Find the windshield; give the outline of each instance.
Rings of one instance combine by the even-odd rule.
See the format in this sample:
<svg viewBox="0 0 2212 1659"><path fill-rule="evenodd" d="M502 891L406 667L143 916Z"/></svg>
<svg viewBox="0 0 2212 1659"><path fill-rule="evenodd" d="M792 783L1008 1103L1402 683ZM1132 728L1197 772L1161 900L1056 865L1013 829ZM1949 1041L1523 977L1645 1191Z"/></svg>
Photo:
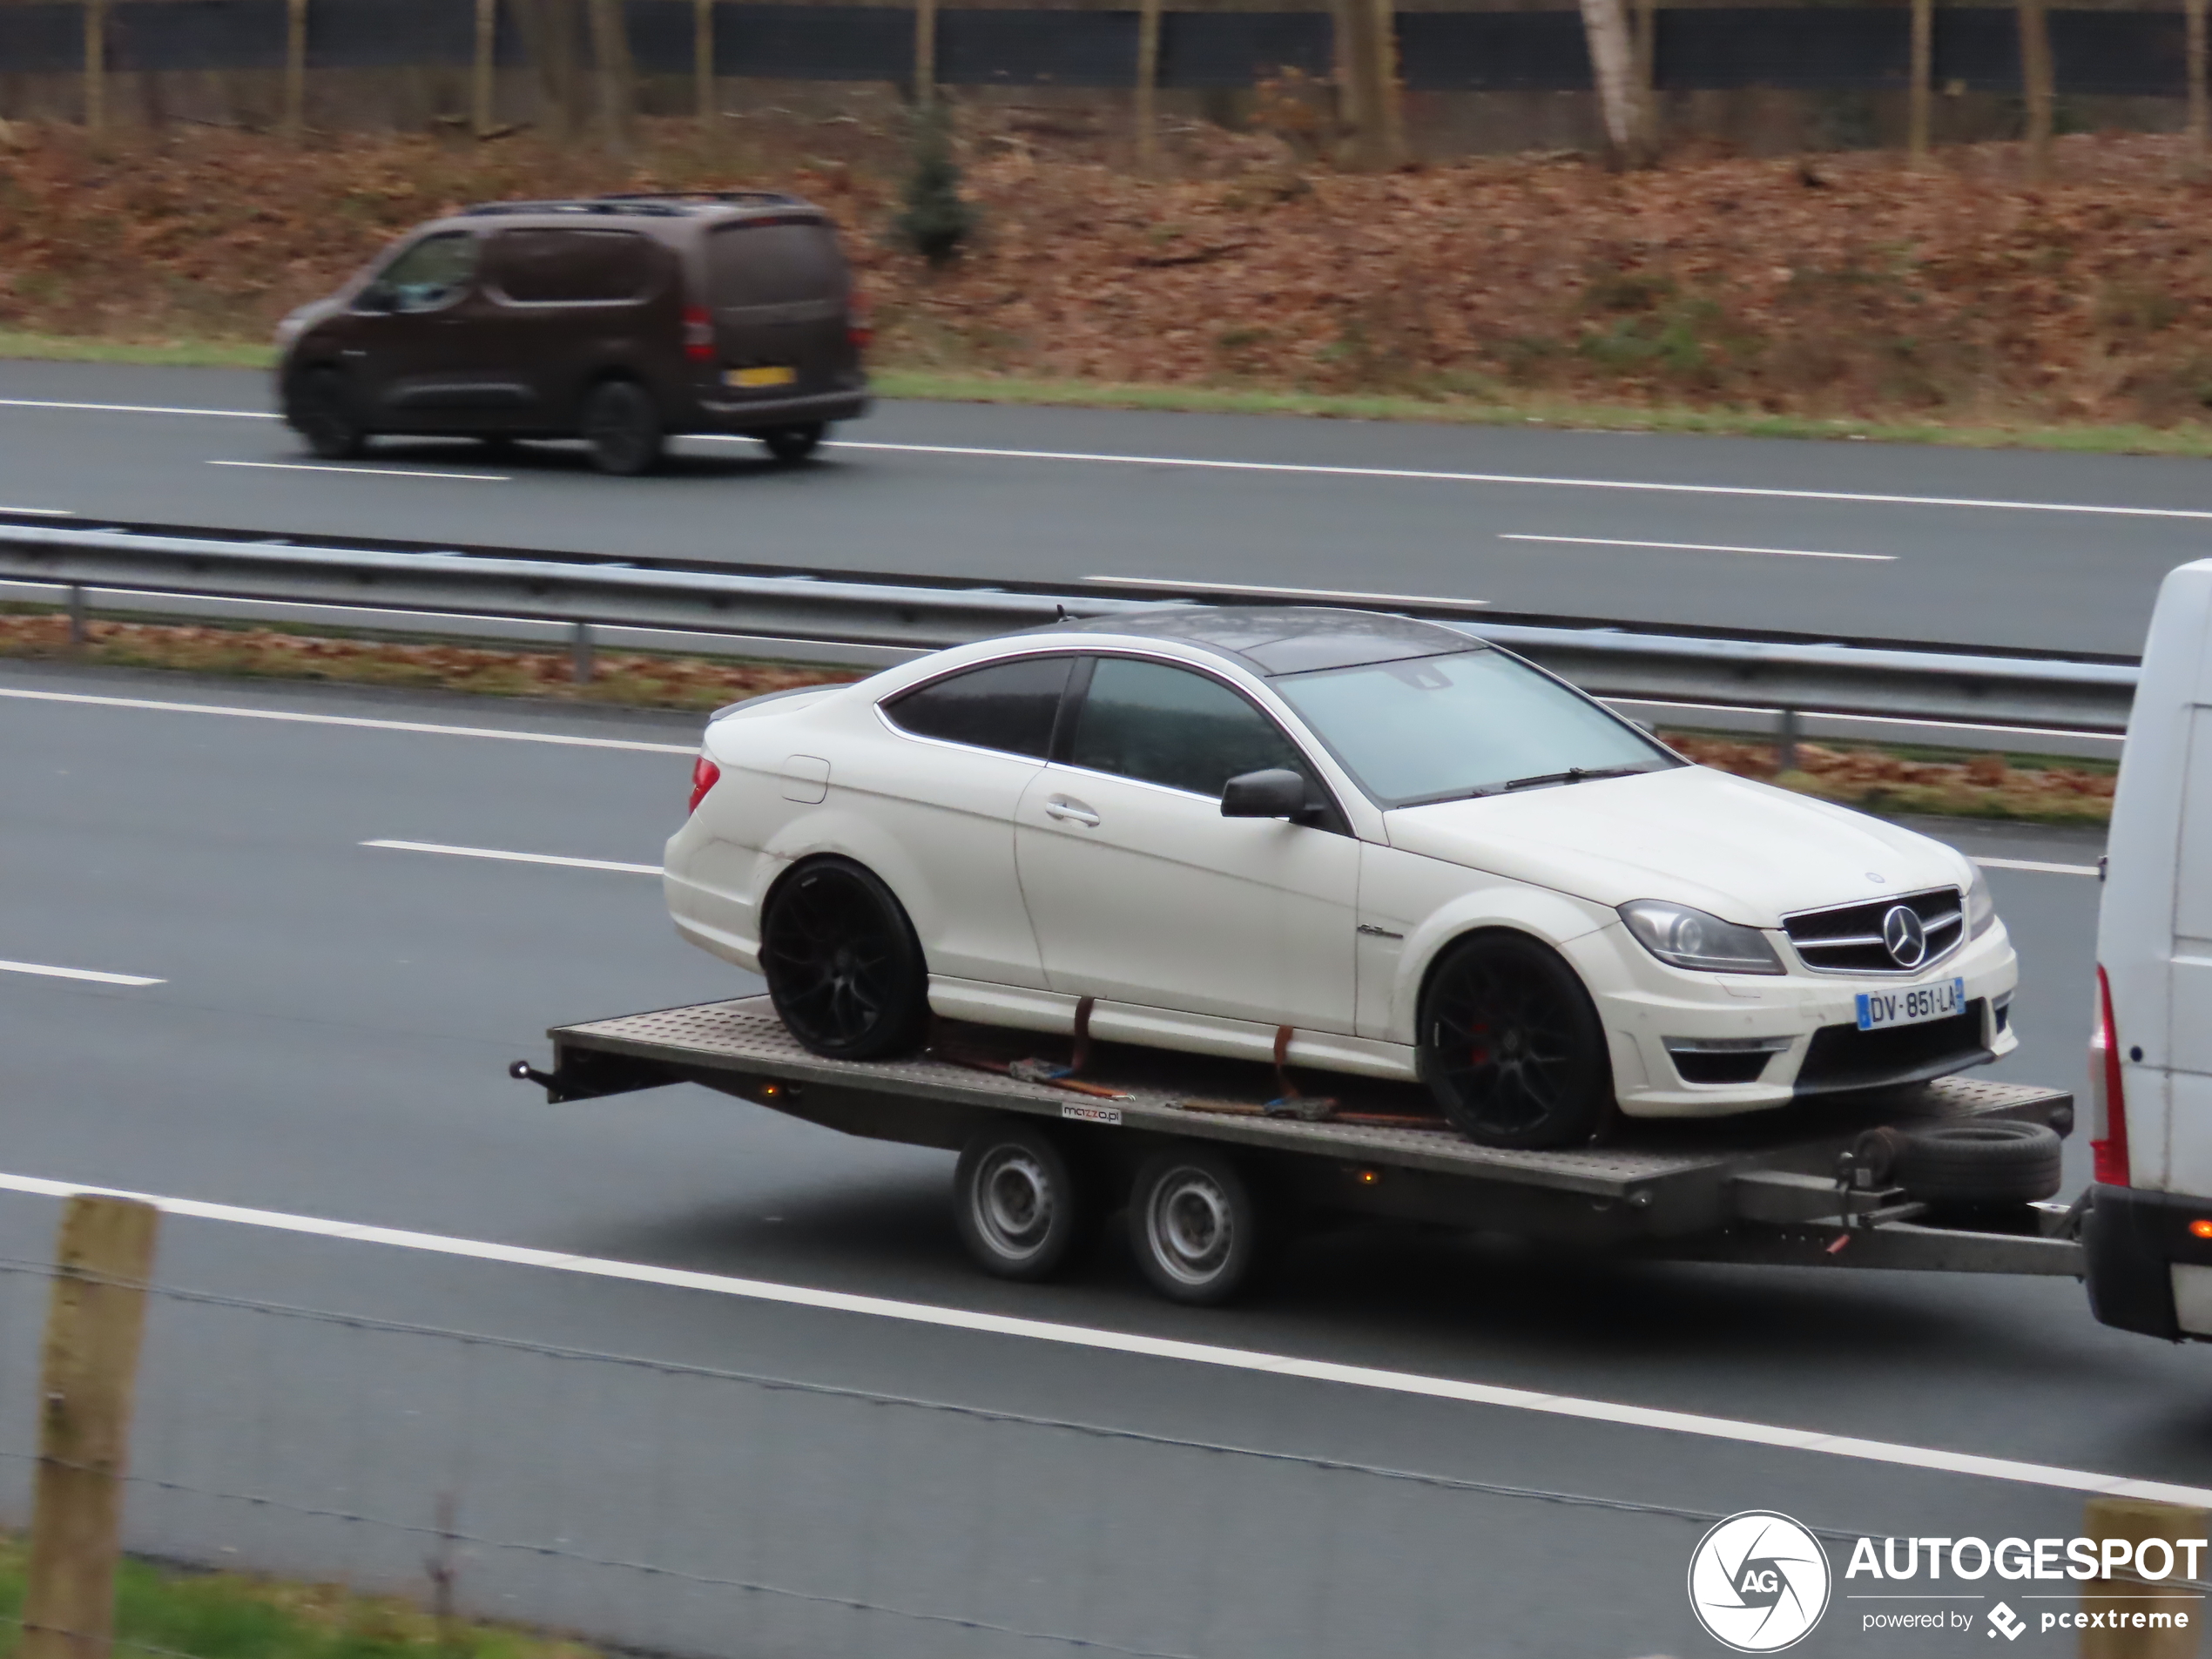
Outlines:
<svg viewBox="0 0 2212 1659"><path fill-rule="evenodd" d="M1543 784L1575 782L1588 774L1661 770L1680 763L1633 726L1584 697L1501 651L1478 651L1281 677L1270 682L1373 798L1389 808Z"/></svg>

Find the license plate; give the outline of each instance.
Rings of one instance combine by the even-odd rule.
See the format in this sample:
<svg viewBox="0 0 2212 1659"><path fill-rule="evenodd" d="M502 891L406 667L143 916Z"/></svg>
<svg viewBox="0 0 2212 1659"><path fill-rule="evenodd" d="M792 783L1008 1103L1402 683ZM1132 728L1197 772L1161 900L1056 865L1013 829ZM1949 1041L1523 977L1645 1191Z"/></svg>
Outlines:
<svg viewBox="0 0 2212 1659"><path fill-rule="evenodd" d="M1857 997L1857 1025L1863 1031L1926 1022L1951 1017L1961 1013L1966 1006L1963 978L1887 992L1860 993Z"/></svg>
<svg viewBox="0 0 2212 1659"><path fill-rule="evenodd" d="M790 385L796 381L795 370L788 365L734 368L725 372L725 383L732 387L743 389L754 389Z"/></svg>

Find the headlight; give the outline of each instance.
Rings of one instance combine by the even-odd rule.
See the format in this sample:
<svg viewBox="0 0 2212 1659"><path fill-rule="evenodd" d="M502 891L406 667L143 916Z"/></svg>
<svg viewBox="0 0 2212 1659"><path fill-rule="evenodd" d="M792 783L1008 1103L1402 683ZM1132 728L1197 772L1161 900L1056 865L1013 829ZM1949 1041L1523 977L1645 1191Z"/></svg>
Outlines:
<svg viewBox="0 0 2212 1659"><path fill-rule="evenodd" d="M1667 901L1646 900L1622 905L1619 913L1633 934L1659 960L1679 968L1698 971L1780 975L1785 969L1767 939L1757 930L1729 923L1700 910Z"/></svg>
<svg viewBox="0 0 2212 1659"><path fill-rule="evenodd" d="M1977 865L1966 894L1965 901L1968 938L1979 938L1998 921L1997 912L1985 872Z"/></svg>

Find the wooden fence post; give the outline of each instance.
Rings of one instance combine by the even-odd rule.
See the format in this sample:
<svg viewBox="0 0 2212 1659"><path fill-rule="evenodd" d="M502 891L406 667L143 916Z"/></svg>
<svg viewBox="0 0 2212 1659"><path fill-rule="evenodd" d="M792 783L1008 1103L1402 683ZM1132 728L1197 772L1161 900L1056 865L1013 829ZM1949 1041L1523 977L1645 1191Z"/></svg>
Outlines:
<svg viewBox="0 0 2212 1659"><path fill-rule="evenodd" d="M1656 78L1657 58L1658 0L1637 0L1635 23L1636 79L1640 128L1636 140L1645 159L1655 158L1661 151L1660 106Z"/></svg>
<svg viewBox="0 0 2212 1659"><path fill-rule="evenodd" d="M2054 119L2054 74L2049 35L2047 0L2017 0L2020 64L2027 111L2027 171L2030 181L2040 185L2048 181Z"/></svg>
<svg viewBox="0 0 2212 1659"><path fill-rule="evenodd" d="M2082 1612L2188 1614L2188 1623L2181 1628L2154 1629L2087 1629L2080 1632L2080 1652L2083 1659L2194 1659L2199 1655L2203 1596L2178 1590L2161 1598L2161 1581L2109 1575L2082 1583L2080 1605ZM2208 1519L2206 1511L2142 1500L2097 1496L2087 1501L2082 1535L2092 1540L2121 1539L2138 1547L2146 1540L2164 1541L2173 1569L2164 1575L2163 1585L2188 1577L2188 1554L2175 1547L2182 1539L2205 1540Z"/></svg>
<svg viewBox="0 0 2212 1659"><path fill-rule="evenodd" d="M692 46L696 117L703 128L711 126L716 116L715 0L693 0L693 37Z"/></svg>
<svg viewBox="0 0 2212 1659"><path fill-rule="evenodd" d="M587 0L604 143L612 154L627 154L634 125L637 100L636 71L626 34L625 10L619 0Z"/></svg>
<svg viewBox="0 0 2212 1659"><path fill-rule="evenodd" d="M913 99L917 109L927 109L935 99L937 83L936 60L938 10L936 0L916 0L914 17L914 72Z"/></svg>
<svg viewBox="0 0 2212 1659"><path fill-rule="evenodd" d="M1394 169L1406 159L1394 0L1368 0L1372 7L1371 24L1373 32L1373 67L1374 88L1372 100L1379 117L1378 146L1379 165Z"/></svg>
<svg viewBox="0 0 2212 1659"><path fill-rule="evenodd" d="M106 1659L111 1639L125 1471L145 1301L158 1229L158 1211L136 1200L82 1196L70 1199L61 1225L43 1359L41 1431L20 1659Z"/></svg>
<svg viewBox="0 0 2212 1659"><path fill-rule="evenodd" d="M1137 159L1140 171L1150 175L1157 170L1159 156L1156 98L1162 17L1162 0L1141 0L1135 93L1135 116Z"/></svg>
<svg viewBox="0 0 2212 1659"><path fill-rule="evenodd" d="M2188 148L2192 166L2202 169L2212 150L2212 98L2208 98L2207 0L2185 0L2185 14Z"/></svg>
<svg viewBox="0 0 2212 1659"><path fill-rule="evenodd" d="M1928 164L1932 132L1933 0L1912 0L1911 24L1908 147L1910 166L1923 171Z"/></svg>
<svg viewBox="0 0 2212 1659"><path fill-rule="evenodd" d="M88 132L97 135L103 132L105 125L105 45L107 11L106 0L83 0L84 120Z"/></svg>
<svg viewBox="0 0 2212 1659"><path fill-rule="evenodd" d="M471 126L475 136L481 141L489 137L495 125L497 0L475 0L472 70Z"/></svg>
<svg viewBox="0 0 2212 1659"><path fill-rule="evenodd" d="M307 37L308 0L287 0L287 30L284 91L283 126L286 135L296 142L304 134L305 81Z"/></svg>

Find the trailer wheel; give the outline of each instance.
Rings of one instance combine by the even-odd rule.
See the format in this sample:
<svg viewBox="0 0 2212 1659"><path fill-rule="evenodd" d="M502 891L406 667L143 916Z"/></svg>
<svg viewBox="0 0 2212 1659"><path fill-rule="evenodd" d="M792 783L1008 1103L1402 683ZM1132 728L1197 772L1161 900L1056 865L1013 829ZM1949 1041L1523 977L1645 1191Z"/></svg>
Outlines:
<svg viewBox="0 0 2212 1659"><path fill-rule="evenodd" d="M1936 1206L1975 1208L2025 1204L2052 1197L2062 1184L2060 1138L2045 1125L2011 1120L1940 1125L1905 1132L1895 1177L1911 1198Z"/></svg>
<svg viewBox="0 0 2212 1659"><path fill-rule="evenodd" d="M927 968L922 951L902 906L884 882L863 867L844 858L825 857L799 865L778 883L770 898L763 924L760 961L773 1005L787 1028L807 1049L828 1058L874 1060L909 1051L921 1042L928 1018Z"/></svg>
<svg viewBox="0 0 2212 1659"><path fill-rule="evenodd" d="M1132 1245L1141 1270L1153 1288L1170 1299L1193 1305L1215 1305L1231 1300L1251 1280L1264 1242L1264 1218L1251 1188L1231 1159L1210 1148L1176 1147L1149 1158L1136 1176L1129 1211Z"/></svg>
<svg viewBox="0 0 2212 1659"><path fill-rule="evenodd" d="M1082 1238L1089 1218L1085 1197L1068 1158L1049 1133L1028 1123L998 1121L986 1123L971 1136L960 1157L954 1177L954 1216L961 1241L976 1263L994 1276L1024 1282L1043 1281L1057 1274Z"/></svg>
<svg viewBox="0 0 2212 1659"><path fill-rule="evenodd" d="M1432 973L1421 1002L1418 1056L1420 1071L1448 1120L1472 1141L1486 1145L1520 1150L1587 1144L1603 1127L1613 1104L1613 1082L1605 1035L1588 994L1573 968L1548 947L1518 934L1494 933L1467 937L1446 951Z"/></svg>

